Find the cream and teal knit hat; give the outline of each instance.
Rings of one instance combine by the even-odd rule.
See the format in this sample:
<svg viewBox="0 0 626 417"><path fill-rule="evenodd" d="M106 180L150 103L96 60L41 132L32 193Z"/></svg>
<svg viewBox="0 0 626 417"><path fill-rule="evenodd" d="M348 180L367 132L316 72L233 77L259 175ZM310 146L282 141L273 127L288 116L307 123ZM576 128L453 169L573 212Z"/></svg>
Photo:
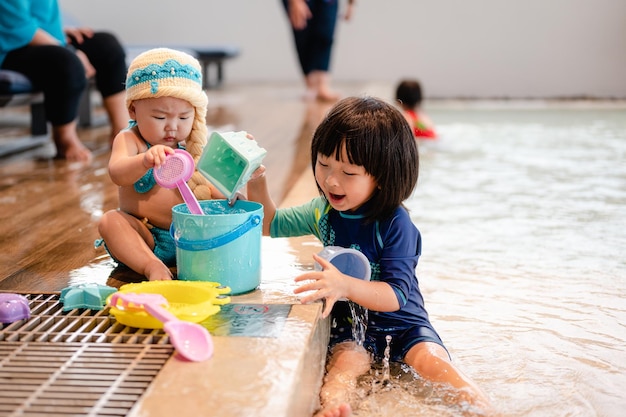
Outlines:
<svg viewBox="0 0 626 417"><path fill-rule="evenodd" d="M195 109L195 115L194 122L190 136L186 139L186 149L193 157L196 164L207 141L208 130L206 124L206 117L208 102L208 98L202 87L202 69L197 59L184 52L166 48L155 48L142 53L135 58L130 64L126 81L126 104L129 108L133 101L148 98L171 97L187 100ZM188 183L197 198L202 200L211 198L211 191L208 180L196 170Z"/></svg>

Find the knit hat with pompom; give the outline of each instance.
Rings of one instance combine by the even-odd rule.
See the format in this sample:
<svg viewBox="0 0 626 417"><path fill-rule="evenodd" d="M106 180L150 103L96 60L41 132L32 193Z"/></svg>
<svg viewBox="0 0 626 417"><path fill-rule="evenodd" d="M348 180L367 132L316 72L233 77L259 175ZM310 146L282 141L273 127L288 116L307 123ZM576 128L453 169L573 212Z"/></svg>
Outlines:
<svg viewBox="0 0 626 417"><path fill-rule="evenodd" d="M155 48L142 53L135 58L130 64L126 81L126 104L129 109L133 101L148 98L171 97L187 100L195 109L194 121L190 135L186 140L186 150L190 153L197 164L207 140L208 130L206 124L206 117L208 102L208 98L202 87L202 69L197 59L187 53L167 48ZM199 200L211 199L211 191L208 180L196 170L188 182L189 186Z"/></svg>

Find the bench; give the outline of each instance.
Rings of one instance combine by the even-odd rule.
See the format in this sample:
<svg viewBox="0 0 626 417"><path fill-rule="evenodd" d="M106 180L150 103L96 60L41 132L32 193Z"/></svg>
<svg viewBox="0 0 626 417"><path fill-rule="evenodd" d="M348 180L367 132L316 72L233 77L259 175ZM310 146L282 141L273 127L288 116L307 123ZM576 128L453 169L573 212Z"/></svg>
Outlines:
<svg viewBox="0 0 626 417"><path fill-rule="evenodd" d="M20 73L12 71L0 69L0 108L15 106L30 106L30 135L22 137L13 138L0 146L0 156L18 152L39 146L48 141L47 130L47 125L43 103L43 93L35 91L29 79Z"/></svg>
<svg viewBox="0 0 626 417"><path fill-rule="evenodd" d="M232 46L226 46L222 47L215 47L209 48L205 47L201 48L192 48L203 69L203 88L206 89L221 87L224 78L223 71L223 63L226 59L230 59L239 56L239 48ZM211 80L210 68L213 64L216 68L216 76L213 83Z"/></svg>
<svg viewBox="0 0 626 417"><path fill-rule="evenodd" d="M47 133L47 124L43 104L43 96L41 92L35 91L30 81L22 74L12 71L0 69L0 109L4 107L29 105L31 114L30 125L31 135L27 137L16 138L9 144L0 145L0 156L21 151L44 144ZM201 65L203 72L203 89L221 88L224 78L223 64L225 60L239 56L239 49L234 46L208 46L204 47L176 46L167 47L184 51L197 58ZM91 96L94 85L93 79L81 98L78 115L78 126L83 127L91 127L106 123L106 117L95 118L93 114L93 104ZM127 62L131 61L140 53L155 46L126 46Z"/></svg>
<svg viewBox="0 0 626 417"><path fill-rule="evenodd" d="M194 56L199 62L203 71L203 89L211 89L221 87L224 79L224 72L223 65L224 61L237 57L240 52L238 47L230 45L197 46L179 45L162 45L165 47L182 51ZM125 47L127 55L127 62L130 63L139 54L155 47L154 45L132 45ZM211 67L215 67L215 76L212 75Z"/></svg>
<svg viewBox="0 0 626 417"><path fill-rule="evenodd" d="M239 48L232 46L210 46L200 47L178 46L175 45L166 47L186 52L197 58L202 68L203 74L203 89L210 89L220 88L223 84L224 76L223 64L225 60L237 57L239 54ZM93 114L93 103L91 97L91 93L95 84L92 79L88 88L83 95L79 106L78 125L81 127L91 127L101 125L106 123L106 117L95 118ZM125 46L127 66L139 54L155 47L146 45L133 45L129 46ZM215 71L211 71L214 66ZM214 76L211 75L215 72Z"/></svg>

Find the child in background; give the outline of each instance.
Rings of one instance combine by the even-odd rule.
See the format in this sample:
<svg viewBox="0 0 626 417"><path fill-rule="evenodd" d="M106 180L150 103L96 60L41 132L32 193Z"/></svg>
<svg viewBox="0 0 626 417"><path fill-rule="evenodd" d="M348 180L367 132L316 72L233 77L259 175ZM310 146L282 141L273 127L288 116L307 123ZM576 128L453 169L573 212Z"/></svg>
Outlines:
<svg viewBox="0 0 626 417"><path fill-rule="evenodd" d="M396 100L401 107L404 115L410 126L412 127L414 136L421 139L436 139L437 136L432 122L428 116L421 111L422 95L422 90L419 81L415 80L402 80L398 85L396 89Z"/></svg>
<svg viewBox="0 0 626 417"><path fill-rule="evenodd" d="M176 258L175 244L168 231L172 220L172 207L184 202L177 188L171 189L163 188L156 184L153 175L153 169L160 167L167 155L174 153L174 149L185 147L197 163L207 140L206 117L208 98L202 87L202 70L197 60L186 53L166 48L156 48L143 53L136 57L129 67L126 83L126 103L131 119L129 128L119 133L114 140L109 165L109 173L113 182L119 186L119 209L106 212L98 224L102 239L96 242L96 247L104 242L107 250L114 259L151 280L168 280L173 278L168 266L174 266ZM198 199L225 198L197 170L188 182L190 187Z"/></svg>
<svg viewBox="0 0 626 417"><path fill-rule="evenodd" d="M294 293L311 292L302 298L303 304L324 299L323 318L332 315L330 357L320 396L322 410L316 415L327 417L351 416L350 394L356 386L358 377L370 370L370 354L381 360L387 345L386 336L391 335L391 360L404 362L414 368L424 379L450 387L455 403L467 402L481 412L490 409L489 401L479 388L453 364L443 343L430 322L419 287L415 271L421 252L421 238L402 202L412 194L418 178L418 149L410 128L400 111L392 105L378 99L350 97L337 102L315 131L311 146L312 166L320 196L298 207L277 209L269 194L265 176L258 170L248 184L248 199L264 204L263 233L276 238L314 234L325 245L358 249L369 259L372 269L371 281L364 281L341 273L330 263L316 255L312 256L324 270L304 273L294 279L302 284ZM352 334L351 315L348 304L342 297L369 309L369 317L363 346L356 345Z"/></svg>

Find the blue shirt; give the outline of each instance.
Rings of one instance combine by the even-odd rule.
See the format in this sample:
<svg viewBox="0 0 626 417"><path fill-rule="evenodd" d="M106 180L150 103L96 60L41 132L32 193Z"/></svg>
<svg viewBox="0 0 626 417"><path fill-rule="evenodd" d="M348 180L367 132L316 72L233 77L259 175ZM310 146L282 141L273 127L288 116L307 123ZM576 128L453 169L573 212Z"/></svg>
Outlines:
<svg viewBox="0 0 626 417"><path fill-rule="evenodd" d="M415 269L421 252L421 237L419 231L412 222L408 213L403 207L398 207L388 219L365 224L363 214L367 208L367 204L354 212L340 212L333 209L321 196L301 206L279 209L271 224L270 233L271 237L286 237L313 234L326 246L338 246L357 249L368 258L372 267L372 280L378 280L388 283L394 291L401 309L394 312L369 312L367 331L383 332L389 329L402 329L416 326L432 328L419 287Z"/></svg>
<svg viewBox="0 0 626 417"><path fill-rule="evenodd" d="M57 0L0 0L0 67L8 53L16 49L26 46L30 43L39 28L47 32L55 38L64 46L66 43L63 31L60 9Z"/></svg>

